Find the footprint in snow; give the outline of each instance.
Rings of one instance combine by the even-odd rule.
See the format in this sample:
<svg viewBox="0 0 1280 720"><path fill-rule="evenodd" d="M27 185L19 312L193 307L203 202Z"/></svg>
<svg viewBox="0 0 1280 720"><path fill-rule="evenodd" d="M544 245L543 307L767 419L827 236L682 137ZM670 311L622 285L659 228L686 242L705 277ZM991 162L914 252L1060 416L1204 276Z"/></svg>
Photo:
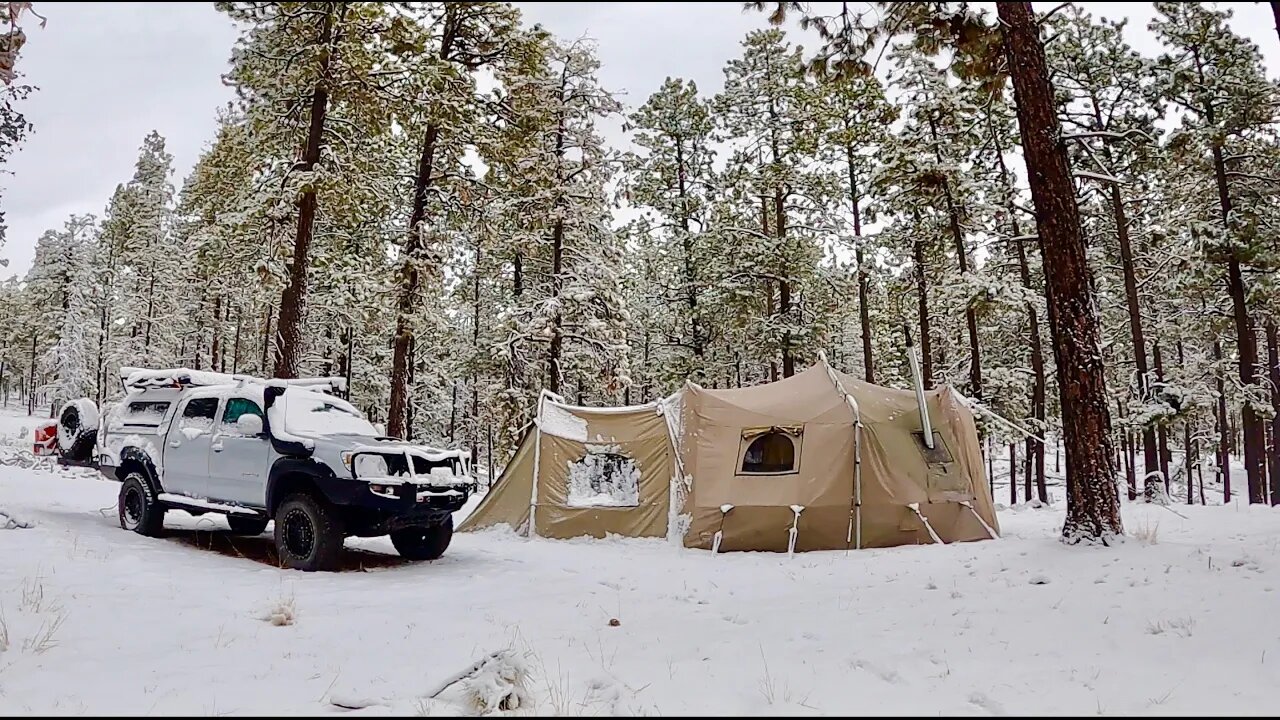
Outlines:
<svg viewBox="0 0 1280 720"><path fill-rule="evenodd" d="M984 694L980 692L974 692L968 697L968 702L985 710L992 715L1004 715L1004 708L997 702Z"/></svg>

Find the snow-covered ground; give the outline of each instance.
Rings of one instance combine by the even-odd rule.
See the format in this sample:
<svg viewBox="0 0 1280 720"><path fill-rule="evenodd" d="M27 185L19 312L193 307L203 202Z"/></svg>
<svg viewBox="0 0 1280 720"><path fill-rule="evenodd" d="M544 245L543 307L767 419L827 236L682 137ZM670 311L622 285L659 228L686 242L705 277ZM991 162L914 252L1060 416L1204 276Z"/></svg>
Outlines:
<svg viewBox="0 0 1280 720"><path fill-rule="evenodd" d="M420 697L488 654L505 649L528 698L521 711L542 714L1271 714L1280 702L1280 511L1242 506L1125 506L1129 540L1118 547L1071 548L1056 542L1062 508L1001 511L1005 538L992 542L855 552L711 555L652 541L531 541L500 532L458 535L444 559L433 563L403 564L385 539L348 542L347 573L307 574L275 568L269 536L236 539L219 532L223 522L170 513L171 538L150 540L118 529L114 509L117 486L86 471L0 466L0 506L36 526L0 532L0 654L0 714L223 714L340 712L333 702L369 706L352 714L457 714L480 683L455 686L434 701ZM0 417L0 439L29 445L26 418Z"/></svg>

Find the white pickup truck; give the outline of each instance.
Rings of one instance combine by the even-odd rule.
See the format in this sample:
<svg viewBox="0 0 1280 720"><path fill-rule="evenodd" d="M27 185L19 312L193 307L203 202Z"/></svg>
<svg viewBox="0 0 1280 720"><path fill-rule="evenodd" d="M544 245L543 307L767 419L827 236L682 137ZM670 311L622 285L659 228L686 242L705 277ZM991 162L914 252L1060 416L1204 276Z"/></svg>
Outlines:
<svg viewBox="0 0 1280 720"><path fill-rule="evenodd" d="M127 394L99 419L92 401L78 400L64 406L58 425L58 448L64 462L96 466L104 476L121 482L117 509L121 527L146 535L161 535L165 510L173 508L196 514L223 514L233 532L260 534L272 520L279 558L284 566L305 570L335 569L346 537L388 535L402 557L431 560L443 554L452 539L452 512L460 508L475 489L466 453L456 450L441 450L384 436L357 409L331 392L343 389L342 378L282 381L183 369L145 370L124 367L120 373Z"/></svg>

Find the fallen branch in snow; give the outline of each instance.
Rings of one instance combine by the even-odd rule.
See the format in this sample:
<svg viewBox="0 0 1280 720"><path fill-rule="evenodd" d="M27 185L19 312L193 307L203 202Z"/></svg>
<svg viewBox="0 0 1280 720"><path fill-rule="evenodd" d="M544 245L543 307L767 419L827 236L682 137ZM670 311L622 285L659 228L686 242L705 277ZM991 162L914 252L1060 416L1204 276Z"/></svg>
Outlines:
<svg viewBox="0 0 1280 720"><path fill-rule="evenodd" d="M424 698L435 699L447 689L462 682L466 700L472 711L481 715L518 709L528 701L529 697L525 685L529 670L523 658L511 649L504 649L487 655L469 667L439 683Z"/></svg>
<svg viewBox="0 0 1280 720"><path fill-rule="evenodd" d="M10 512L0 508L0 530L17 529L28 529L34 527L34 523L28 520L21 519Z"/></svg>

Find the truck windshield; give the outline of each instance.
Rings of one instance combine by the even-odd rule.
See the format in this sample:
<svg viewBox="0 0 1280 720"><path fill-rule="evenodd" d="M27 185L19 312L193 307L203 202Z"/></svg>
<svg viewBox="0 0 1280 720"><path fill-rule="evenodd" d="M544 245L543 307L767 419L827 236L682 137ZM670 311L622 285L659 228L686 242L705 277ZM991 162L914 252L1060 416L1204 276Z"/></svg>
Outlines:
<svg viewBox="0 0 1280 720"><path fill-rule="evenodd" d="M283 397L286 415L285 422L287 430L301 434L328 435L341 434L375 437L379 435L376 429L346 402L319 393L309 392L286 392Z"/></svg>

